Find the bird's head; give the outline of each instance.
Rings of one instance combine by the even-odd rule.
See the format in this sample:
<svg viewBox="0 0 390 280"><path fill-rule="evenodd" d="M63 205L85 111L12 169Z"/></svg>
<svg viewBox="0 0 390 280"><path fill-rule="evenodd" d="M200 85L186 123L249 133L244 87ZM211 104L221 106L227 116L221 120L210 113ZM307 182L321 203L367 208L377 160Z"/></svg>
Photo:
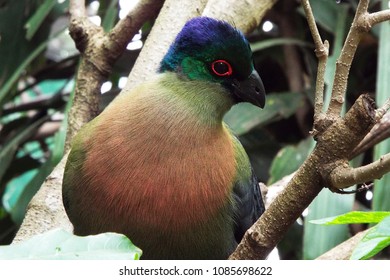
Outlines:
<svg viewBox="0 0 390 280"><path fill-rule="evenodd" d="M265 90L262 82L257 72L254 68L251 49L249 43L241 32L226 22L206 17L196 17L187 22L170 47L167 53L160 64L159 72L163 72L167 71L176 72L191 80L203 80L221 84L236 103L241 102L249 102L259 107L263 108L265 104Z"/></svg>

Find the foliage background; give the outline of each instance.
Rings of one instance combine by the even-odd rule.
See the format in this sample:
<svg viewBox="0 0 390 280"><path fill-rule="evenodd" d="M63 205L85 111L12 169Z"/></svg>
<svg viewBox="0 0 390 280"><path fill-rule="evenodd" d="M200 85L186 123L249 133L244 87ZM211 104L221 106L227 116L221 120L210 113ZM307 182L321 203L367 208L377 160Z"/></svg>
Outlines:
<svg viewBox="0 0 390 280"><path fill-rule="evenodd" d="M66 126L66 114L73 88L79 57L67 32L68 18L68 1L36 0L13 1L7 0L0 5L0 195L0 244L9 244L22 221L27 204L55 165L62 157ZM309 134L312 124L314 89L317 61L313 51L312 39L303 13L297 1L280 0L266 16L258 28L247 36L252 45L256 67L263 80L268 95L265 109L261 110L248 104L238 104L226 117L226 121L239 136L249 155L259 179L269 185L295 171L306 158L314 144ZM308 223L309 220L332 216L354 210L390 210L390 189L385 187L387 177L376 183L374 189L352 195L340 195L324 190L291 229L278 248L282 259L313 259L367 226L365 225L352 226L342 225L327 227ZM386 98L386 87L388 77L377 76L378 62L389 61L390 45L389 23L383 29L376 28L363 38L352 66L347 95L347 107L363 92L368 92L380 102ZM323 39L329 40L331 48L329 66L337 57L357 6L357 1L337 1L318 0L311 3ZM119 93L125 81L153 24L148 21L116 64L112 76L102 87L101 110ZM88 12L93 20L99 20L108 31L118 19L120 1L116 0L88 1ZM374 150L370 149L353 160L356 165L369 162L377 154L383 154L390 149L389 145L385 143ZM331 88L333 69L328 66L326 76L327 89ZM380 1L371 1L371 10L380 9Z"/></svg>

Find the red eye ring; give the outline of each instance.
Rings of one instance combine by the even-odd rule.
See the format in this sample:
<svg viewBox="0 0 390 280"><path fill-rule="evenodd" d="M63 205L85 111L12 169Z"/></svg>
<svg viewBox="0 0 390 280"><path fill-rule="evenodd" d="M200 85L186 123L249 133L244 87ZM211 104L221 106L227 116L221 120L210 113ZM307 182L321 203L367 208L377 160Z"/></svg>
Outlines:
<svg viewBox="0 0 390 280"><path fill-rule="evenodd" d="M233 71L231 65L225 60L217 60L213 62L212 61L211 68L214 74L221 77L224 76L231 76Z"/></svg>

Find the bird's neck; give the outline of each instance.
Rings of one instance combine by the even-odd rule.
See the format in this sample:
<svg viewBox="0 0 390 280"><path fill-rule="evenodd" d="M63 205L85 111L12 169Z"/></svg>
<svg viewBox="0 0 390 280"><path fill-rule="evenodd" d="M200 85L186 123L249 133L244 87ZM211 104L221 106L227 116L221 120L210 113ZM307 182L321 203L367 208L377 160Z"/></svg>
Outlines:
<svg viewBox="0 0 390 280"><path fill-rule="evenodd" d="M181 113L190 115L204 126L216 127L215 126L221 127L223 118L225 114L232 106L233 102L229 97L226 89L218 84L205 81L195 81L186 79L179 76L175 73L168 72L161 75L159 83L164 89L162 92L170 98L174 104L178 105L182 109Z"/></svg>

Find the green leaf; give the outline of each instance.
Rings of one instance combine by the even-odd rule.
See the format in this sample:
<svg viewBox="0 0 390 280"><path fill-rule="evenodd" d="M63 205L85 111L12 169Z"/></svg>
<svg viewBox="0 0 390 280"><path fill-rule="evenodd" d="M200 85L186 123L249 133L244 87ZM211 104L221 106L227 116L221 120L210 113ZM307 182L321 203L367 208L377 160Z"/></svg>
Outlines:
<svg viewBox="0 0 390 280"><path fill-rule="evenodd" d="M53 8L57 3L57 1L51 0L45 0L45 2L39 6L39 7L33 15L27 22L25 26L25 27L27 31L26 36L27 40L30 40L34 35L43 22L44 20Z"/></svg>
<svg viewBox="0 0 390 280"><path fill-rule="evenodd" d="M390 215L390 212L380 211L370 212L354 211L342 215L315 220L310 221L310 223L317 224L329 225L344 224L349 224L370 223L378 223L384 219L386 217Z"/></svg>
<svg viewBox="0 0 390 280"><path fill-rule="evenodd" d="M292 38L277 38L273 39L270 39L259 42L253 43L251 45L252 52L254 52L261 51L267 48L273 47L275 46L286 45L286 44L299 46L303 47L307 47L314 48L313 44L300 40Z"/></svg>
<svg viewBox="0 0 390 280"><path fill-rule="evenodd" d="M138 260L143 252L133 244L125 235L114 233L107 233L91 236L82 237L73 235L65 230L60 229L56 229L33 237L25 242L6 246L0 246L0 259L7 260L15 259L20 260L33 259L56 260L75 259L96 260L101 259L110 260Z"/></svg>
<svg viewBox="0 0 390 280"><path fill-rule="evenodd" d="M224 120L237 135L241 135L248 132L252 129L258 126L263 126L267 124L281 119L290 117L293 114L303 105L303 95L296 93L282 93L280 94L272 94L267 96L265 109L261 109L248 103L240 103L234 106L225 116Z"/></svg>
<svg viewBox="0 0 390 280"><path fill-rule="evenodd" d="M376 88L376 101L378 106L382 106L389 97L390 99L390 63L389 65L390 57L390 25L388 21L384 23L380 24L379 51L378 56L378 66ZM382 211L390 211L390 174L386 174L381 179L376 181L372 206L373 204L373 210ZM374 158L378 160L381 156L390 152L390 139L386 139L377 145L374 150ZM388 1L382 0L382 10L388 8Z"/></svg>
<svg viewBox="0 0 390 280"><path fill-rule="evenodd" d="M372 257L378 253L382 250L390 245L390 216L388 216L379 223L370 229L358 244L351 255L351 259L357 260L358 259L368 259Z"/></svg>
<svg viewBox="0 0 390 280"><path fill-rule="evenodd" d="M285 176L290 174L296 171L302 164L310 153L314 146L314 141L312 137L310 137L300 142L298 145L289 145L280 150L277 154L272 163L270 170L270 178L267 184L271 184L279 180Z"/></svg>

